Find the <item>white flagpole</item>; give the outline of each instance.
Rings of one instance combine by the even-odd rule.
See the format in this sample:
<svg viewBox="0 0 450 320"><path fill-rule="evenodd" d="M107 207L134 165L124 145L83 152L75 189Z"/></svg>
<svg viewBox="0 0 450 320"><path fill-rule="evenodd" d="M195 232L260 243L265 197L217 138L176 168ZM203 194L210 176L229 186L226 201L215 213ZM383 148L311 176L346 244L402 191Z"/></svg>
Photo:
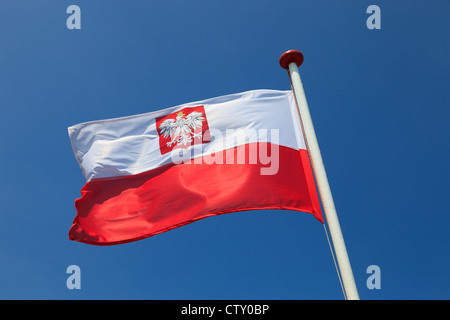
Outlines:
<svg viewBox="0 0 450 320"><path fill-rule="evenodd" d="M282 54L279 61L281 66L289 72L293 91L296 99L298 110L300 115L300 119L314 173L316 180L319 193L321 199L329 229L340 271L347 299L352 300L359 300L359 296L348 256L347 251L342 233L336 211L330 187L328 181L322 158L313 125L298 68L303 63L303 56L298 50L289 50Z"/></svg>

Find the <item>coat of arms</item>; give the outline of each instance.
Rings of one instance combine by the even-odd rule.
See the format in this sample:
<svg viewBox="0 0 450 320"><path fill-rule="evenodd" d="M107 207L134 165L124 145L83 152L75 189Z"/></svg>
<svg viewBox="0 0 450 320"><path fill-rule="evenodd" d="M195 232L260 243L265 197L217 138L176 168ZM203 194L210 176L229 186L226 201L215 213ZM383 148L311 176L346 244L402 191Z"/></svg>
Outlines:
<svg viewBox="0 0 450 320"><path fill-rule="evenodd" d="M160 143L161 153L164 154L176 148L186 148L194 144L209 142L209 137L204 137L205 132L209 129L208 126L203 105L202 106L194 107L185 108L173 114L158 118L156 120L157 129L160 136Z"/></svg>

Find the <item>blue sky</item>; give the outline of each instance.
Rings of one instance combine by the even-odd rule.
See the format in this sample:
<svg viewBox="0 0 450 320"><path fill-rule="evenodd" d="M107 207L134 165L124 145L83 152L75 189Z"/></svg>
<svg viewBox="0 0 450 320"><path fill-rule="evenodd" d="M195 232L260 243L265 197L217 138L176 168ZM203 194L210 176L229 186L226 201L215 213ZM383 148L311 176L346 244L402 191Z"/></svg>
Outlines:
<svg viewBox="0 0 450 320"><path fill-rule="evenodd" d="M236 213L209 218L138 242L108 247L92 246L68 240L68 232L75 214L74 202L85 182L71 149L66 127L83 122L142 113L221 95L255 89L290 89L287 73L278 65L279 56L289 48L303 51L305 59L300 71L361 299L450 299L449 208L449 101L449 1L403 1L126 1L122 0L26 1L0 1L0 137L0 226L0 299L343 299L342 293L322 225L309 214L273 210ZM81 30L68 30L66 8L73 3L81 7ZM381 7L381 30L368 30L366 9L371 3ZM66 268L74 264L81 268L81 290L68 290ZM369 290L366 285L369 265L378 265L381 271L381 289Z"/></svg>

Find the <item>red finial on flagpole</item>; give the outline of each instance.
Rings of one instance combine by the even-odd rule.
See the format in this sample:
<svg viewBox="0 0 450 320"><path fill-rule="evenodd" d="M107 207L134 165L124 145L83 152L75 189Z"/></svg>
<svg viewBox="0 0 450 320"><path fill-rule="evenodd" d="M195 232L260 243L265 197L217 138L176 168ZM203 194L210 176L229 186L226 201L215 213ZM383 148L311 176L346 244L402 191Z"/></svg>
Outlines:
<svg viewBox="0 0 450 320"><path fill-rule="evenodd" d="M285 69L288 69L290 63L295 62L298 68L303 62L304 60L303 54L300 51L296 50L288 50L282 54L279 60L280 66Z"/></svg>

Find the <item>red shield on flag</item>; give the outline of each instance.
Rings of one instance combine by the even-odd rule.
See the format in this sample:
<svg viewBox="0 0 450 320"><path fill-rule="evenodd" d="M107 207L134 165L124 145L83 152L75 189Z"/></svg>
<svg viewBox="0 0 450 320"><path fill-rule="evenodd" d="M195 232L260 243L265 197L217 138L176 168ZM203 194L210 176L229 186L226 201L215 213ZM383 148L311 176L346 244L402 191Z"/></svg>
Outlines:
<svg viewBox="0 0 450 320"><path fill-rule="evenodd" d="M161 154L165 154L177 148L187 148L193 145L198 144L206 143L210 142L210 137L208 124L203 104L202 106L191 107L187 107L165 116L156 118L156 126L159 136L159 141Z"/></svg>

